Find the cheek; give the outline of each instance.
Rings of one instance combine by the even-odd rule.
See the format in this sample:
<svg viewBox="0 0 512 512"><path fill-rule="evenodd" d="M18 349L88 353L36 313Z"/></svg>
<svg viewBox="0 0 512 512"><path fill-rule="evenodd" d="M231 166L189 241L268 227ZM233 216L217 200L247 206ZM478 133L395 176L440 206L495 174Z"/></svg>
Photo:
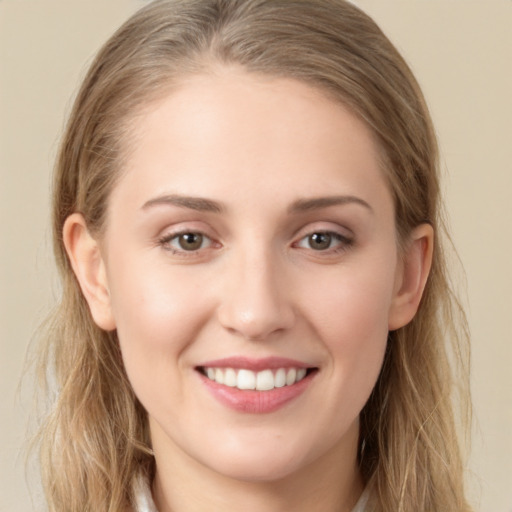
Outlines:
<svg viewBox="0 0 512 512"><path fill-rule="evenodd" d="M375 384L381 369L388 338L388 317L394 285L394 275L390 275L389 266L376 264L345 272L336 279L324 280L327 284L310 295L310 304L315 304L310 310L310 324L314 326L318 337L323 343L330 358L330 376L335 382L336 392L344 397L345 405L357 413L361 410Z"/></svg>
<svg viewBox="0 0 512 512"><path fill-rule="evenodd" d="M146 271L143 281L138 275L125 273L118 269L114 277L114 281L119 284L111 292L112 307L118 333L122 345L125 349L143 347L149 350L156 349L162 344L167 344L174 330L171 325L182 315L183 303L173 296L172 289L167 287L161 280L153 279L152 275Z"/></svg>
<svg viewBox="0 0 512 512"><path fill-rule="evenodd" d="M323 281L323 286L309 292L309 300L312 322L321 330L322 338L329 341L334 347L338 344L357 348L373 342L375 337L387 337L388 327L388 318L393 294L394 276L390 275L389 269L383 269L379 272L379 266L370 266L371 271L358 268L343 270L337 275Z"/></svg>
<svg viewBox="0 0 512 512"><path fill-rule="evenodd" d="M108 268L108 280L111 284L110 291L112 310L121 342L137 345L143 344L149 349L157 349L169 344L175 338L176 334L192 327L190 323L192 318L198 317L200 309L198 303L201 297L197 280L188 279L186 272L178 271L161 258L148 257L143 250L128 251L124 254L117 254L112 250L111 261L116 263Z"/></svg>
<svg viewBox="0 0 512 512"><path fill-rule="evenodd" d="M110 292L112 308L124 363L130 381L136 393L144 403L143 396L150 395L152 386L167 383L170 379L178 380L182 360L181 356L206 320L206 304L201 304L202 297L195 285L177 272L173 272L164 264L141 265L134 259L125 258L116 258L116 265L110 269L109 281L113 283Z"/></svg>

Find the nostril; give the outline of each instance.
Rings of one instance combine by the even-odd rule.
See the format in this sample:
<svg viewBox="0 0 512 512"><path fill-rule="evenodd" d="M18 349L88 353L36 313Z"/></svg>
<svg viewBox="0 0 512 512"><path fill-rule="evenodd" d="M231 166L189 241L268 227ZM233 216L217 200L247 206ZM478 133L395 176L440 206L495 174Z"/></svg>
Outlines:
<svg viewBox="0 0 512 512"><path fill-rule="evenodd" d="M249 260L237 261L233 261L234 271L232 278L227 284L217 309L217 316L221 325L232 334L235 334L247 340L256 342L265 340L274 333L289 329L295 322L295 311L292 305L292 298L289 294L290 287L279 278L274 259L262 268L262 264L250 264L255 262L253 254ZM245 262L240 270L236 271L237 265L241 265ZM256 270L260 268L260 273Z"/></svg>
<svg viewBox="0 0 512 512"><path fill-rule="evenodd" d="M283 307L268 307L269 305L257 308L256 305L243 307L239 304L227 305L226 303L219 311L218 317L221 324L229 333L237 335L248 341L257 342L264 341L274 334L285 331L293 325L294 313L283 311Z"/></svg>

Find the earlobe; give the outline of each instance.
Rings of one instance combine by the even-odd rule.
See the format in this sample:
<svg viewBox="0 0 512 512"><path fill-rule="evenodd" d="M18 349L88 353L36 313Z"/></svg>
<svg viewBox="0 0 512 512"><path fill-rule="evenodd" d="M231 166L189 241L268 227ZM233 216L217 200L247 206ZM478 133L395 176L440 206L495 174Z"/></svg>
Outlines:
<svg viewBox="0 0 512 512"><path fill-rule="evenodd" d="M110 297L105 267L98 242L92 236L87 228L85 220L81 214L75 213L66 218L63 229L63 242L74 272L95 322L99 327L105 330L112 330L116 327L112 312Z"/></svg>
<svg viewBox="0 0 512 512"><path fill-rule="evenodd" d="M426 223L418 226L412 232L402 258L401 267L396 279L394 295L389 313L388 328L390 332L404 326L412 320L418 309L431 267L434 241L434 233L431 225Z"/></svg>

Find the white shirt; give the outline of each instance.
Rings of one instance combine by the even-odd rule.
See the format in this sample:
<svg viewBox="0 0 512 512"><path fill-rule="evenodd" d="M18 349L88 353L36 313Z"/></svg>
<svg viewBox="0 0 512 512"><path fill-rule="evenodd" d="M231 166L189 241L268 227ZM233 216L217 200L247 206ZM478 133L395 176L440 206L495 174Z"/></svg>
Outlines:
<svg viewBox="0 0 512 512"><path fill-rule="evenodd" d="M158 512L154 503L149 485L144 478L140 478L136 480L134 488L135 498L135 512ZM365 508L368 500L368 491L365 490L352 511L353 512L365 512Z"/></svg>

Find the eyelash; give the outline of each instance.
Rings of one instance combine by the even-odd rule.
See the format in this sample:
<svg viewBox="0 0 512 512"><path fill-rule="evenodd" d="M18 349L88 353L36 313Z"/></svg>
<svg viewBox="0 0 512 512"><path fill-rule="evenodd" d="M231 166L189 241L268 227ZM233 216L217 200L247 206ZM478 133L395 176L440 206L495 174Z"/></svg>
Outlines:
<svg viewBox="0 0 512 512"><path fill-rule="evenodd" d="M197 257L200 250L209 249L217 243L204 233L200 231L188 230L181 231L168 234L158 239L158 244L166 250L177 256L184 257ZM323 230L317 230L308 233L297 241L292 244L292 247L308 250L318 254L331 255L346 251L354 244L354 239L343 235L335 231ZM202 238L199 248L189 250L182 248L173 247L171 244L175 239L178 244L180 238L187 235L198 236ZM322 249L315 249L312 247L305 247L301 244L305 241L309 243L314 236L325 236L329 237L329 247ZM332 248L332 242L336 244ZM205 241L207 244L206 248L204 245Z"/></svg>
<svg viewBox="0 0 512 512"><path fill-rule="evenodd" d="M354 241L352 238L343 235L335 231L323 230L317 230L309 233L304 236L297 242L292 245L298 248L302 248L311 250L316 253L320 254L322 253L327 255L336 254L347 250L353 245ZM312 247L305 247L301 245L302 241L310 242L313 236L325 236L329 237L329 247L322 249L315 249ZM333 247L331 246L333 242L337 244Z"/></svg>
<svg viewBox="0 0 512 512"><path fill-rule="evenodd" d="M187 230L180 231L165 235L158 240L158 244L171 253L183 257L190 257L197 256L199 250L209 248L214 244L211 238L199 231ZM176 248L171 245L172 241L175 240L179 243L179 238L187 235L199 236L202 237L201 246L195 249L188 250L183 248ZM203 243L208 240L208 247L204 247Z"/></svg>

